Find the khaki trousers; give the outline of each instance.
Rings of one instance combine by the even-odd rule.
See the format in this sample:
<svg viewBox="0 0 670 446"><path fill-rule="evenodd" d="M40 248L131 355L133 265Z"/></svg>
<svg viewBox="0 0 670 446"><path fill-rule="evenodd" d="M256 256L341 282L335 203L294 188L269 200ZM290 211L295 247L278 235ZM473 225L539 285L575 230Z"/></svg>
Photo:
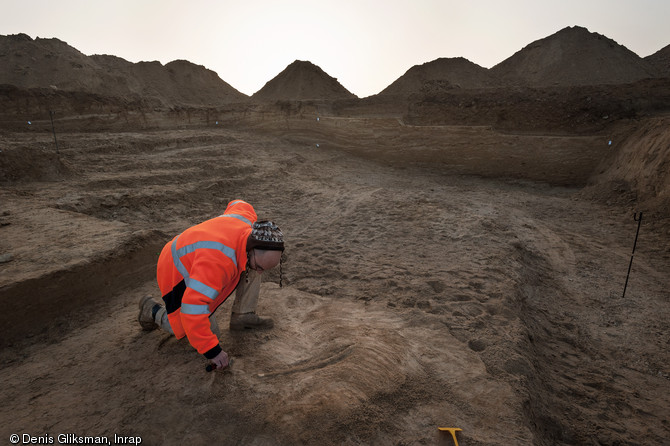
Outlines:
<svg viewBox="0 0 670 446"><path fill-rule="evenodd" d="M247 272L242 272L238 285L235 290L235 299L232 308L232 313L246 313L255 312L258 302L261 284L261 275L255 271L250 270L248 276L248 284L247 281ZM174 334L169 322L165 307L163 306L156 312L155 321L161 329L169 333ZM212 313L209 318L212 332L218 336L220 332L214 313Z"/></svg>

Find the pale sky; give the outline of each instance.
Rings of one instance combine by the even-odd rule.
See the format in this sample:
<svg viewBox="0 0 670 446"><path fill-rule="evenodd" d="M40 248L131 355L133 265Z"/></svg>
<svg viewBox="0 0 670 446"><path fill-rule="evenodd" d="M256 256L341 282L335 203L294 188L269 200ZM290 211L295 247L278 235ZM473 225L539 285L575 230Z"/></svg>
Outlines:
<svg viewBox="0 0 670 446"><path fill-rule="evenodd" d="M532 42L550 35L568 26L581 26L612 39L644 58L670 44L670 0L423 0L129 0L0 0L0 35L24 33L33 38L58 38L85 54L111 54L133 62L157 60L164 64L177 59L184 59L212 70L233 87L248 95L253 94L295 60L307 60L319 66L356 96L365 97L380 92L413 66L444 57L463 57L486 68L494 66Z"/></svg>

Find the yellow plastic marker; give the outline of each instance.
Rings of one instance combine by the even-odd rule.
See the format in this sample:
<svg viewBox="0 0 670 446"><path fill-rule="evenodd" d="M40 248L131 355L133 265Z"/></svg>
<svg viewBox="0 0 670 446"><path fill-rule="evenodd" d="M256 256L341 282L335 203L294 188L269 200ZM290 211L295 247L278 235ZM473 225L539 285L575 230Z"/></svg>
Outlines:
<svg viewBox="0 0 670 446"><path fill-rule="evenodd" d="M462 429L458 428L447 428L439 427L438 429L441 431L446 431L450 432L454 441L455 445L456 446L458 446L458 442L456 436L456 431L462 431Z"/></svg>

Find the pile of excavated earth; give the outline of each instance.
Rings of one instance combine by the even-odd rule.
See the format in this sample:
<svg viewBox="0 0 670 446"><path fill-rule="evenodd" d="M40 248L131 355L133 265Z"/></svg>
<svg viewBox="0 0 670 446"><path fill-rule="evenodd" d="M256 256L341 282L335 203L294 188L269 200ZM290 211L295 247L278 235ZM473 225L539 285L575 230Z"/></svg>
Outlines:
<svg viewBox="0 0 670 446"><path fill-rule="evenodd" d="M643 59L607 37L574 26L532 43L489 70L462 58L444 58L413 67L377 95L359 99L315 64L295 61L249 98L207 69L186 61L132 63L111 55L85 55L60 40L0 35L0 317L1 439L16 433L48 442L61 434L113 440L115 435L141 438L144 444L364 445L371 444L455 444L450 433L437 428L454 428L459 445L666 444L670 431L670 45ZM137 321L137 303L145 295L161 298L155 279L156 260L164 244L187 227L218 215L236 198L252 203L260 218L278 222L287 244L281 289L278 270L264 274L259 313L276 321L272 330L220 333L221 345L235 361L226 372L206 373L207 361L188 344L160 331L143 332ZM226 301L215 314L221 327L228 327L232 302Z"/></svg>

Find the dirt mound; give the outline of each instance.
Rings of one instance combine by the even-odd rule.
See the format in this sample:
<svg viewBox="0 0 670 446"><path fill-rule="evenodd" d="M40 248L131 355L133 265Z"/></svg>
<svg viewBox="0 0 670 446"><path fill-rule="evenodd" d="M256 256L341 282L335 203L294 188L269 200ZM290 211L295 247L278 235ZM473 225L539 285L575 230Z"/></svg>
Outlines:
<svg viewBox="0 0 670 446"><path fill-rule="evenodd" d="M124 93L145 98L162 98L166 104L215 105L224 103L245 101L247 97L219 78L216 73L203 67L184 60L173 61L164 66L159 62L140 62L135 64L114 56L104 55L95 55L90 58L95 61L105 73L114 91L121 97Z"/></svg>
<svg viewBox="0 0 670 446"><path fill-rule="evenodd" d="M655 53L651 55L644 58L644 60L650 63L657 71L657 75L664 77L670 77L670 44Z"/></svg>
<svg viewBox="0 0 670 446"><path fill-rule="evenodd" d="M135 64L114 56L87 56L59 39L32 39L24 34L0 36L0 84L7 84L26 89L45 88L69 92L78 92L117 97L129 100L156 100L165 105L216 105L222 103L244 101L247 97L219 78L213 71L186 61L174 61L164 66L158 62L142 62Z"/></svg>
<svg viewBox="0 0 670 446"><path fill-rule="evenodd" d="M104 88L104 78L96 74L98 70L97 64L88 57L66 43L56 38L47 39L41 38L32 39L23 33L18 35L0 36L0 83L13 85L24 88L51 88L69 91L81 91L102 92Z"/></svg>
<svg viewBox="0 0 670 446"><path fill-rule="evenodd" d="M653 66L625 47L602 35L590 32L585 28L576 26L566 28L550 36L532 43L491 69L492 74L507 83L518 85L541 86L564 86L631 83L642 79L657 77Z"/></svg>
<svg viewBox="0 0 670 446"><path fill-rule="evenodd" d="M296 60L274 78L266 83L264 87L253 95L251 99L261 101L292 100L318 100L329 99L334 100L356 98L356 96L343 87L337 80L326 73L319 67L308 61L302 61Z"/></svg>
<svg viewBox="0 0 670 446"><path fill-rule="evenodd" d="M414 66L380 93L378 95L396 95L407 96L415 93L424 92L436 89L466 89L487 87L496 83L488 70L462 57L457 58L441 58L419 65Z"/></svg>
<svg viewBox="0 0 670 446"><path fill-rule="evenodd" d="M670 177L667 173L670 168L670 117L666 116L648 119L637 124L619 144L615 144L612 153L600 165L595 176L591 178L589 187L582 194L615 201L625 200L650 214L666 218L670 217Z"/></svg>

